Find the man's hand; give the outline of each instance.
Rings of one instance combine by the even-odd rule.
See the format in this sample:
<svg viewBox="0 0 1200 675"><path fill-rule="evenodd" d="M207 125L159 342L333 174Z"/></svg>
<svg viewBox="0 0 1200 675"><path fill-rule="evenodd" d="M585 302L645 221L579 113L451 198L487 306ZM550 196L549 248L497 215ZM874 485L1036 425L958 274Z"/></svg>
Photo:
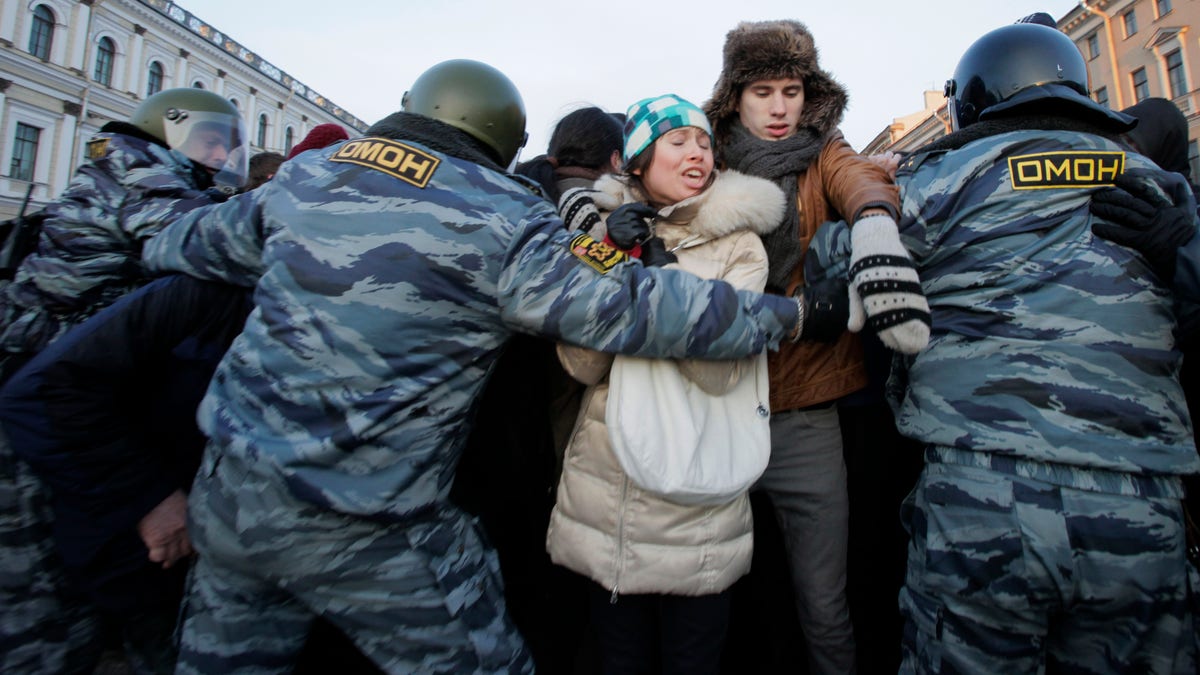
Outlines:
<svg viewBox="0 0 1200 675"><path fill-rule="evenodd" d="M1196 214L1187 198L1186 187L1178 183L1169 198L1153 188L1151 174L1141 171L1122 174L1116 179L1114 188L1106 188L1095 193L1089 206L1092 213L1107 222L1093 221L1092 230L1095 235L1141 252L1157 276L1169 285L1174 278L1178 248L1189 241L1197 232Z"/></svg>
<svg viewBox="0 0 1200 675"><path fill-rule="evenodd" d="M856 333L868 323L888 348L907 354L917 353L928 343L931 324L930 312L914 263L900 240L895 221L890 216L872 215L858 220L851 229L850 307L848 329Z"/></svg>
<svg viewBox="0 0 1200 675"><path fill-rule="evenodd" d="M182 490L176 490L140 520L137 527L138 533L149 552L148 559L153 562L160 563L165 570L179 561L194 554L186 529L187 511L187 498Z"/></svg>
<svg viewBox="0 0 1200 675"><path fill-rule="evenodd" d="M899 164L903 157L901 154L891 151L884 152L868 156L867 159L884 169L888 174L894 181Z"/></svg>

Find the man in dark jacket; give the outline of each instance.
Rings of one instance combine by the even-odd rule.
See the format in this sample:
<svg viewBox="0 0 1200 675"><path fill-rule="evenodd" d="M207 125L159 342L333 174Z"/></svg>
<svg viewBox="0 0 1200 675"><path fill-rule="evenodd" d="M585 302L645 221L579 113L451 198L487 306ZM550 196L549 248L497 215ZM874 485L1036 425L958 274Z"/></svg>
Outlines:
<svg viewBox="0 0 1200 675"><path fill-rule="evenodd" d="M119 627L129 660L138 673L168 673L174 670L175 650L171 639L191 547L186 530L186 497L205 442L195 425L195 410L219 359L239 332L252 305L247 289L199 281L179 275L160 279L128 295L55 341L13 376L0 393L0 418L14 453L32 467L51 495L54 546L61 558L72 591L81 593L98 613ZM99 643L88 651L98 655Z"/></svg>

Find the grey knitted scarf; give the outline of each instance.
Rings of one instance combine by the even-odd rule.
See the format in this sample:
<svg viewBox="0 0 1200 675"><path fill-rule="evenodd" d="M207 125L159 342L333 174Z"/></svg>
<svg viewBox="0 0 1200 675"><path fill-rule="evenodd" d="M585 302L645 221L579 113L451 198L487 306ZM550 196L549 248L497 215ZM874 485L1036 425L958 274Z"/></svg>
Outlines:
<svg viewBox="0 0 1200 675"><path fill-rule="evenodd" d="M729 137L721 151L727 167L738 172L773 180L785 193L788 205L781 225L762 237L768 257L768 288L783 291L790 281L795 267L800 263L804 253L799 240L799 210L796 206L798 185L797 178L816 159L824 145L824 138L811 128L802 128L793 136L775 142L756 138L738 121L731 125Z"/></svg>

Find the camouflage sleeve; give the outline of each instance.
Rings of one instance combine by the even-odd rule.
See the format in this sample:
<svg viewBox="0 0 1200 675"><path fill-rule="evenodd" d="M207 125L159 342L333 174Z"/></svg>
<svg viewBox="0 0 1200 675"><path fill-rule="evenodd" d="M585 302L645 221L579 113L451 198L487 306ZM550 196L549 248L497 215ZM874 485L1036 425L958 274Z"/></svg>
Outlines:
<svg viewBox="0 0 1200 675"><path fill-rule="evenodd" d="M829 278L848 279L851 254L850 228L845 221L830 221L819 226L805 255L804 262L805 283L810 286Z"/></svg>
<svg viewBox="0 0 1200 675"><path fill-rule="evenodd" d="M118 146L102 160L110 165L104 169L109 175L118 177L126 196L120 207L120 221L122 230L138 241L144 240L156 234L163 226L195 208L213 204L215 200L210 194L200 190L176 171L176 167L157 161L153 157L138 153L123 152Z"/></svg>
<svg viewBox="0 0 1200 675"><path fill-rule="evenodd" d="M700 357L718 359L742 358L776 346L794 328L797 318L794 300L736 289L726 282L703 280L681 270L646 268L584 233L568 233L554 217L526 225L511 242L498 288L498 298L503 321L514 330L540 335L600 351L656 358Z"/></svg>
<svg viewBox="0 0 1200 675"><path fill-rule="evenodd" d="M236 196L225 202L190 212L168 226L148 241L143 248L143 261L149 271L157 274L176 272L203 280L223 282L245 287L253 287L263 272L262 256L264 237L259 197L264 191L254 190Z"/></svg>

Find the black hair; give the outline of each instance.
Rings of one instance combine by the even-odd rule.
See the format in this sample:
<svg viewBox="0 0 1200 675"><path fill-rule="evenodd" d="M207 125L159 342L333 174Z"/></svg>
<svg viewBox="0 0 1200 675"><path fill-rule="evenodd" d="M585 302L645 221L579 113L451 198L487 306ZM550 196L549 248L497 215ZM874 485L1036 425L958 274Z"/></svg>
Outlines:
<svg viewBox="0 0 1200 675"><path fill-rule="evenodd" d="M549 142L547 154L539 156L518 166L517 172L538 182L549 199L556 203L560 195L557 186L558 173L564 169L575 168L595 173L596 177L608 170L612 153L621 151L623 140L622 124L617 117L597 107L591 106L574 111L563 117L556 125Z"/></svg>
<svg viewBox="0 0 1200 675"><path fill-rule="evenodd" d="M263 151L251 156L248 162L247 184L244 189L248 191L260 186L269 180L278 170L280 166L285 159L283 155L277 152Z"/></svg>
<svg viewBox="0 0 1200 675"><path fill-rule="evenodd" d="M623 140L622 126L614 116L596 107L589 107L577 110L563 117L556 126L549 143L548 154L557 159L559 166L575 166L593 169L602 169L608 165L613 151L621 151Z"/></svg>

